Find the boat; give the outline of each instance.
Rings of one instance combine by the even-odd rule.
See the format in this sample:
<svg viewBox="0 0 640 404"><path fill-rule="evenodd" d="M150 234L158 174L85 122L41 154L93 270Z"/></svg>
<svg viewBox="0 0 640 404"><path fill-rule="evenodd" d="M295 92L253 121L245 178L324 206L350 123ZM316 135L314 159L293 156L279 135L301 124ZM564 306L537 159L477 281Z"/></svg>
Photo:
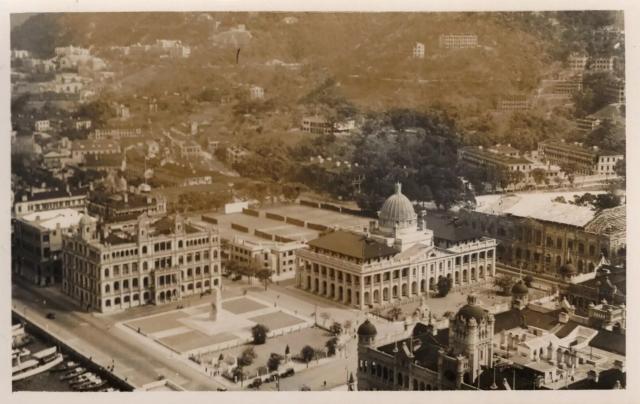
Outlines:
<svg viewBox="0 0 640 404"><path fill-rule="evenodd" d="M107 384L107 380L103 380L98 378L98 379L92 382L88 385L80 388L77 390L82 391L95 391L103 387Z"/></svg>
<svg viewBox="0 0 640 404"><path fill-rule="evenodd" d="M18 356L18 364L13 367L12 377L12 381L16 381L24 379L46 371L60 364L63 360L62 354L58 352L56 347L51 347L38 352L32 355L33 359L29 359L24 362L20 362L20 356Z"/></svg>
<svg viewBox="0 0 640 404"><path fill-rule="evenodd" d="M88 370L82 367L78 367L76 368L75 368L61 377L59 379L63 381L71 379L84 373Z"/></svg>
<svg viewBox="0 0 640 404"><path fill-rule="evenodd" d="M26 334L23 324L17 324L12 326L12 348L21 348L31 343L33 339L30 335Z"/></svg>
<svg viewBox="0 0 640 404"><path fill-rule="evenodd" d="M72 386L77 384L81 384L91 380L92 376L93 378L95 376L91 373L87 372L88 373L81 374L70 380L67 382Z"/></svg>
<svg viewBox="0 0 640 404"><path fill-rule="evenodd" d="M69 361L61 365L63 366L57 366L50 371L54 372L69 371L74 369L79 366L79 363L73 361Z"/></svg>

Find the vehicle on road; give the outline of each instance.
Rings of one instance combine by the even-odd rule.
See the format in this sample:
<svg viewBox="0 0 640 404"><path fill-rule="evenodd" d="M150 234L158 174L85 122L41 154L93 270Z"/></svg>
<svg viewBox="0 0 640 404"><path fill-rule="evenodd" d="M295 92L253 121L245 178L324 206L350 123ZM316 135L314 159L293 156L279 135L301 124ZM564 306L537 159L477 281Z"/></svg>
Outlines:
<svg viewBox="0 0 640 404"><path fill-rule="evenodd" d="M46 318L49 319L51 319L52 320L56 318L56 317L55 313L51 312L49 312L46 314Z"/></svg>

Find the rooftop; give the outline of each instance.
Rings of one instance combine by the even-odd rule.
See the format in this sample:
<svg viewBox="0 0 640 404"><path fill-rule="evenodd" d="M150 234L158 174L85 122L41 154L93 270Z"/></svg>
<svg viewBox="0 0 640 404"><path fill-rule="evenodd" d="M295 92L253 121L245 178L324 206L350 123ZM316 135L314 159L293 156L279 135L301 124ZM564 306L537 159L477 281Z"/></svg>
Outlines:
<svg viewBox="0 0 640 404"><path fill-rule="evenodd" d="M22 192L17 194L15 198L15 202L21 202L23 196L26 196L27 201L41 201L53 199L57 199L69 197L73 197L82 196L86 194L86 189L76 189L71 191L61 190L41 192L32 194L28 192Z"/></svg>
<svg viewBox="0 0 640 404"><path fill-rule="evenodd" d="M369 238L365 235L342 230L339 230L322 235L318 238L311 241L308 244L313 247L348 256L353 258L366 260L368 259L392 256L398 253L399 251L379 241Z"/></svg>
<svg viewBox="0 0 640 404"><path fill-rule="evenodd" d="M476 155L480 155L482 158L498 160L502 163L507 164L531 164L532 162L526 158L520 157L513 157L483 149L479 147L473 146L466 146L460 149L467 153L471 153Z"/></svg>
<svg viewBox="0 0 640 404"><path fill-rule="evenodd" d="M73 226L77 226L80 220L85 215L73 209L64 208L56 210L40 212L36 212L23 216L22 220L39 226L49 230L53 230L60 226L60 228L68 228Z"/></svg>
<svg viewBox="0 0 640 404"><path fill-rule="evenodd" d="M484 195L476 197L477 205L475 211L488 214L501 215L511 215L525 218L529 218L564 224L580 227L584 227L592 221L597 213L591 208L567 203L555 202L552 200L561 196L568 200L573 200L573 195L580 194L584 192L550 192L548 193L527 193L500 195ZM595 195L603 192L591 192Z"/></svg>
<svg viewBox="0 0 640 404"><path fill-rule="evenodd" d="M369 222L374 219L343 213L337 211L312 207L303 205L287 205L278 207L264 209L265 212L271 213L286 217L291 218L310 223L321 225L330 228L337 228L363 230L369 227Z"/></svg>
<svg viewBox="0 0 640 404"><path fill-rule="evenodd" d="M434 238L455 242L465 241L480 238L482 235L480 231L472 229L461 222L452 217L439 215L428 215L426 218L426 227L434 232Z"/></svg>

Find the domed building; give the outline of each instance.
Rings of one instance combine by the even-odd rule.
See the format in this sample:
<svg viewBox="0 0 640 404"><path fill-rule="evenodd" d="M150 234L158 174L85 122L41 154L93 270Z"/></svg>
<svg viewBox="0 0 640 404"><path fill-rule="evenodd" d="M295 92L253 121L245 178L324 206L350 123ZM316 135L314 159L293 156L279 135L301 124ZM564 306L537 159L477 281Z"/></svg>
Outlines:
<svg viewBox="0 0 640 404"><path fill-rule="evenodd" d="M521 279L515 283L511 290L512 298L512 308L522 309L527 306L528 302L528 296L529 290L524 281Z"/></svg>
<svg viewBox="0 0 640 404"><path fill-rule="evenodd" d="M423 296L429 297L429 291L437 291L437 283L441 277L449 279L453 289L485 281L495 273L495 256L496 240L474 236L458 238L453 242L435 244L433 230L427 228L427 219L423 212L417 213L410 199L402 193L401 183L397 183L394 191L382 205L378 215L378 221L372 221L369 227L360 231L351 229L336 229L308 242L308 249L300 249L296 251L298 262L296 278L297 286L304 290L342 303L360 308L379 306Z"/></svg>
<svg viewBox="0 0 640 404"><path fill-rule="evenodd" d="M394 194L387 198L378 214L380 228L390 232L396 229L403 229L415 227L417 224L417 215L411 202L401 191L401 184L396 182Z"/></svg>

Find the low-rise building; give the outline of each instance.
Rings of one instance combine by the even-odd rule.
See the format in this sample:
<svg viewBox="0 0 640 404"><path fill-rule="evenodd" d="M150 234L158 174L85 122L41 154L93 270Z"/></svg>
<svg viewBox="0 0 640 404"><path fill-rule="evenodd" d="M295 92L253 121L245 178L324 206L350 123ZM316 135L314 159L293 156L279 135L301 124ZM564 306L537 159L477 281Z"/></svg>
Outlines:
<svg viewBox="0 0 640 404"><path fill-rule="evenodd" d="M85 188L84 189L68 190L32 193L22 192L16 194L14 204L14 217L20 217L30 214L39 212L52 211L68 208L76 210L80 212L86 212L87 197Z"/></svg>
<svg viewBox="0 0 640 404"><path fill-rule="evenodd" d="M538 148L540 157L544 160L560 166L573 166L576 173L587 175L593 174L606 175L611 175L615 174L615 166L617 162L624 159L624 155L616 152L603 150L595 146L591 148L586 147L579 143L567 143L563 141L547 141L539 143Z"/></svg>
<svg viewBox="0 0 640 404"><path fill-rule="evenodd" d="M307 116L302 119L302 124L301 128L304 132L316 134L329 134L333 133L334 127L333 122L321 116L316 115L314 116Z"/></svg>
<svg viewBox="0 0 640 404"><path fill-rule="evenodd" d="M241 162L249 156L250 152L245 148L241 146L237 145L232 145L226 148L226 160L228 164L233 165Z"/></svg>
<svg viewBox="0 0 640 404"><path fill-rule="evenodd" d="M74 161L78 163L83 162L87 155L117 154L121 154L121 149L120 145L117 141L109 140L98 140L88 139L86 140L77 140L72 142L71 150L73 162Z"/></svg>
<svg viewBox="0 0 640 404"><path fill-rule="evenodd" d="M89 134L88 138L94 140L108 140L106 139L117 140L127 138L134 138L143 136L143 130L139 127L122 127L118 128L106 128L96 129Z"/></svg>
<svg viewBox="0 0 640 404"><path fill-rule="evenodd" d="M47 131L51 129L51 125L49 120L38 120L34 122L34 127L36 131L41 132Z"/></svg>
<svg viewBox="0 0 640 404"><path fill-rule="evenodd" d="M481 168L491 168L507 172L522 172L524 176L523 181L528 178L533 167L533 162L523 157L515 156L510 151L503 155L499 146L497 146L493 149L485 149L481 146L476 147L472 146L467 146L458 149L459 160L474 167ZM508 149L512 149L509 145Z"/></svg>
<svg viewBox="0 0 640 404"><path fill-rule="evenodd" d="M425 53L425 47L424 43L416 42L413 48L412 53L413 58L420 59L424 59Z"/></svg>
<svg viewBox="0 0 640 404"><path fill-rule="evenodd" d="M133 229L128 231L98 226L97 220L86 216L79 222L79 230L72 235L63 237L63 267L62 290L86 309L101 312L112 312L147 304L157 305L178 302L184 297L196 294L209 293L220 287L220 264L219 239L215 229L198 227L179 215L153 219L142 213Z"/></svg>
<svg viewBox="0 0 640 404"><path fill-rule="evenodd" d="M250 98L253 100L260 100L264 98L264 90L263 88L259 86L254 85L250 87Z"/></svg>
<svg viewBox="0 0 640 404"><path fill-rule="evenodd" d="M603 57L601 58L594 58L590 59L589 65L589 69L593 71L600 72L606 72L614 70L614 57Z"/></svg>
<svg viewBox="0 0 640 404"><path fill-rule="evenodd" d="M478 47L478 36L474 34L441 34L439 37L439 47L447 49L457 49L474 48Z"/></svg>
<svg viewBox="0 0 640 404"><path fill-rule="evenodd" d="M109 194L102 192L92 192L88 201L88 211L90 215L101 218L106 221L112 222L124 219L136 218L144 213L152 217L166 214L166 198L156 195L146 195L129 192L124 192L117 194Z"/></svg>
<svg viewBox="0 0 640 404"><path fill-rule="evenodd" d="M513 95L511 96L502 98L498 101L497 110L500 111L518 111L527 110L531 108L531 103L528 96L522 95Z"/></svg>
<svg viewBox="0 0 640 404"><path fill-rule="evenodd" d="M13 224L12 257L13 272L18 275L39 286L47 286L61 282L62 276L62 243L63 235L71 233L78 225L84 214L76 210L68 208L57 209L30 213L16 218Z"/></svg>
<svg viewBox="0 0 640 404"><path fill-rule="evenodd" d="M589 58L587 55L576 53L575 52L570 54L567 60L567 63L570 69L574 71L582 71L586 70L588 64Z"/></svg>

